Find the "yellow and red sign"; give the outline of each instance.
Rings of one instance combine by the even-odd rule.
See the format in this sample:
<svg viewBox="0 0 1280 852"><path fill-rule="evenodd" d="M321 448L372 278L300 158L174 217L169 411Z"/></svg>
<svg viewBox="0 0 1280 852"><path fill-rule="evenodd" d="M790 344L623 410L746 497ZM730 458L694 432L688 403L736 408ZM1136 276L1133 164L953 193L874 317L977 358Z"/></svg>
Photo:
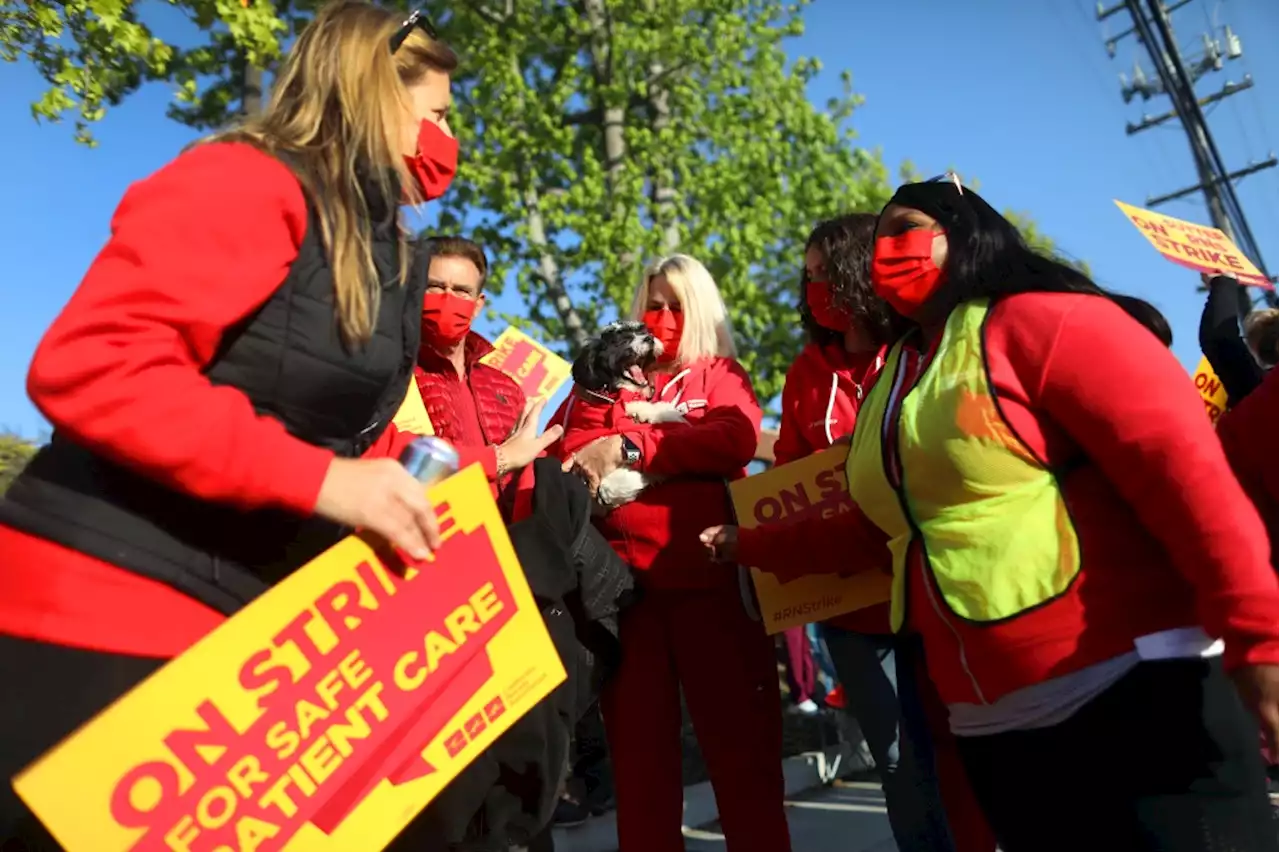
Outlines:
<svg viewBox="0 0 1280 852"><path fill-rule="evenodd" d="M845 481L845 465L849 448L840 446L732 483L730 490L739 526L749 528L770 524L786 524L817 515L824 518L831 518L854 509ZM774 634L790 628L826 619L890 600L891 577L879 572L849 574L815 574L784 583L768 573L752 568L753 579L767 633ZM803 560L806 556L800 552L795 558Z"/></svg>
<svg viewBox="0 0 1280 852"><path fill-rule="evenodd" d="M427 411L419 388L415 379L411 377L405 399L393 419L393 423L399 431L420 435L434 435L434 429Z"/></svg>
<svg viewBox="0 0 1280 852"><path fill-rule="evenodd" d="M1165 258L1180 265L1208 274L1221 273L1233 273L1242 284L1271 288L1272 284L1239 250L1223 232L1217 229L1178 219L1123 203L1116 199L1115 204Z"/></svg>
<svg viewBox="0 0 1280 852"><path fill-rule="evenodd" d="M1216 423L1226 409L1228 400L1228 395L1221 381L1212 368L1207 357L1202 357L1193 375L1193 381L1197 390L1204 402L1211 422Z"/></svg>
<svg viewBox="0 0 1280 852"><path fill-rule="evenodd" d="M483 357L482 362L503 371L517 382L528 400L549 400L570 377L571 365L528 335L514 327L508 327L494 343L494 351Z"/></svg>
<svg viewBox="0 0 1280 852"><path fill-rule="evenodd" d="M16 791L69 852L178 851L193 852L371 852L382 849L457 773L565 678L564 670L540 617L482 473L474 466L431 489L446 541L433 557L399 572L388 567L395 561L354 535L297 571L95 717L14 779Z"/></svg>

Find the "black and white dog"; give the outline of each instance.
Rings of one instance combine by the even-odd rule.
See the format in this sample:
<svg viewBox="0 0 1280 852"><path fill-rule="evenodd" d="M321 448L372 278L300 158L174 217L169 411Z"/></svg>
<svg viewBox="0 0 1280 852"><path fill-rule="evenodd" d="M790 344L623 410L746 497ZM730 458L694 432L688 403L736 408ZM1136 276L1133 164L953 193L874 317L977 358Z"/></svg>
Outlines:
<svg viewBox="0 0 1280 852"><path fill-rule="evenodd" d="M607 325L582 351L572 365L576 400L564 425L567 433L576 429L594 429L606 426L608 414L620 398L637 397L623 403L626 416L638 423L656 424L688 421L672 403L652 401L653 389L646 374L663 354L662 344L656 340L644 324L636 321L622 321ZM656 478L622 466L601 481L597 501L604 507L611 508L633 501Z"/></svg>

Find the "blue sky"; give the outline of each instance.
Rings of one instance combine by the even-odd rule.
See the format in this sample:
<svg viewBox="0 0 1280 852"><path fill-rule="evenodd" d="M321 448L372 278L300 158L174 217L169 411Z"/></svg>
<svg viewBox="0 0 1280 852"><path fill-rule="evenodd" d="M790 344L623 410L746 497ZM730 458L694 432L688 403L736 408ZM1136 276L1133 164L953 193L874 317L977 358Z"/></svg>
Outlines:
<svg viewBox="0 0 1280 852"><path fill-rule="evenodd" d="M1146 198L1194 184L1195 174L1184 137L1176 122L1127 138L1124 123L1168 110L1167 99L1124 105L1116 76L1144 54L1132 38L1121 42L1114 61L1102 49L1103 37L1127 28L1123 13L1100 25L1093 19L1093 0L899 0L893 3L817 0L805 13L807 35L791 43L793 54L819 57L826 69L810 90L815 102L823 102L838 89L838 70L848 68L866 102L851 120L863 146L880 149L891 168L908 158L926 175L952 167L980 179L984 196L998 207L1028 212L1069 254L1087 260L1100 284L1145 297L1165 311L1175 331L1175 353L1190 368L1199 358L1195 337L1201 303L1195 275L1163 261L1111 203L1114 197L1141 206ZM46 425L25 397L24 382L30 357L43 331L67 299L107 237L110 217L126 186L162 165L195 136L163 116L170 94L164 86L152 85L112 112L95 130L101 146L92 150L74 144L70 125L38 125L29 119L28 105L44 84L26 65L0 65L0 110L6 132L0 136L0 161L8 164L0 236L5 261L6 309L0 316L0 426L36 436ZM1229 169L1266 157L1278 147L1277 4L1262 0L1195 0L1173 15L1180 42L1188 51L1198 50L1199 36L1213 24L1229 24L1242 39L1245 56L1201 82L1202 96L1251 72L1255 87L1210 109L1209 120ZM1237 190L1272 274L1280 267L1277 174L1273 169L1245 180ZM1207 222L1199 194L1161 209L1172 216Z"/></svg>

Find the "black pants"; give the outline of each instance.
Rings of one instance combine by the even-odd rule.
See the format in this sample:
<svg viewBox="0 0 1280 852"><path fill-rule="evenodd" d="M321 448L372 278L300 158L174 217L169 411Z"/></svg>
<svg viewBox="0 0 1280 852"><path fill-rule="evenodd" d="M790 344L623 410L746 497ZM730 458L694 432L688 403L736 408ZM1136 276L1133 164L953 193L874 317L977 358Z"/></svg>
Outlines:
<svg viewBox="0 0 1280 852"><path fill-rule="evenodd" d="M957 739L959 750L977 797L1005 852L1275 852L1277 836L1265 787L1257 725L1246 712L1217 660L1146 661L1063 723L1047 728Z"/></svg>
<svg viewBox="0 0 1280 852"><path fill-rule="evenodd" d="M0 636L0 725L0 851L5 852L56 852L61 849L13 791L10 779L34 760L161 665L161 660L98 653Z"/></svg>

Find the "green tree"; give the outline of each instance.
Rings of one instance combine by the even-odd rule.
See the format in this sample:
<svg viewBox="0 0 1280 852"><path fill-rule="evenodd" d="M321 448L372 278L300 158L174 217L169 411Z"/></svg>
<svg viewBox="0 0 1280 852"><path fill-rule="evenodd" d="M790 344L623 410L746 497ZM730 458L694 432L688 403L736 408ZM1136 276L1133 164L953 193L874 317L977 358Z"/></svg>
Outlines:
<svg viewBox="0 0 1280 852"><path fill-rule="evenodd" d="M1001 212L1019 231L1022 237L1029 247L1040 254L1059 260L1089 275L1091 271L1087 262L1070 256L1061 251L1054 240L1043 232L1028 213L1007 209ZM899 167L899 176L903 182L920 181L923 177L917 167L908 160ZM964 185L978 191L982 188L979 178L966 178L957 171Z"/></svg>
<svg viewBox="0 0 1280 852"><path fill-rule="evenodd" d="M12 433L0 433L0 497L4 494L11 483L22 471L39 448L36 444Z"/></svg>
<svg viewBox="0 0 1280 852"><path fill-rule="evenodd" d="M146 4L119 0L0 0L0 57L7 61L29 60L50 86L30 108L37 120L60 121L68 114L74 114L76 139L88 145L96 144L89 126L103 117L108 106L116 105L146 82L163 80L176 86L175 100L169 115L197 127L223 123L231 113L256 109L261 97L263 70L271 68L281 54L281 41L299 21L285 0L170 0L207 40L191 46L174 44L158 37L139 14Z"/></svg>
<svg viewBox="0 0 1280 852"><path fill-rule="evenodd" d="M800 344L795 306L802 242L815 221L841 212L879 210L893 189L879 154L857 146L849 120L860 101L844 71L841 96L817 107L807 97L807 86L822 69L816 59L787 57L786 42L803 32L802 0L430 0L426 6L445 38L463 51L463 66L455 78L456 126L464 151L460 176L438 212L440 230L466 230L492 251L497 285L515 287L525 309L505 317L573 355L603 320L625 309L646 261L678 249L704 260L721 286L761 399L773 399ZM190 17L203 42L180 46L159 40L139 15L140 4L116 0L0 0L0 49L6 59L30 59L51 85L32 111L50 120L75 111L78 137L91 142L88 125L146 81L163 80L178 84L171 117L202 130L220 125L239 112L252 111L285 43L319 3L314 0L170 0Z"/></svg>
<svg viewBox="0 0 1280 852"><path fill-rule="evenodd" d="M458 3L435 0L428 7L446 38L464 50L464 65L456 80L457 122L464 152L462 172L440 215L440 228L466 227L494 253L497 280L518 288L528 312L510 318L573 353L603 320L625 305L647 259L679 249L704 259L721 285L763 399L772 398L798 345L794 305L800 245L814 221L842 211L879 208L891 189L878 155L856 148L846 122L858 102L844 74L844 94L819 109L806 97L806 86L821 69L815 59L788 59L783 43L804 30L800 13L809 0L562 0ZM147 80L173 80L180 86L171 115L197 128L216 126L247 105L244 68L271 69L282 43L316 4L261 0L179 0L207 41L187 49L160 41L139 17L137 4L113 0L38 1L14 12L5 0L5 58L28 57L51 84L33 111L48 119L76 111L78 136L89 141L88 125Z"/></svg>
<svg viewBox="0 0 1280 852"><path fill-rule="evenodd" d="M815 59L787 59L785 41L802 32L801 6L772 0L579 0L546 4L508 4L500 14L478 5L463 6L449 23L449 36L481 61L458 76L459 129L465 153L461 184L447 199L440 226L454 229L464 222L494 251L505 280L519 289L529 313L509 318L575 351L604 317L626 307L646 261L678 249L704 260L719 283L738 330L744 359L762 399L772 399L797 348L795 300L802 243L814 221L842 211L879 209L891 190L879 156L857 148L846 124L858 101L845 74L843 95L819 109L806 96L806 86L821 69ZM478 209L487 212L478 225L468 214Z"/></svg>

